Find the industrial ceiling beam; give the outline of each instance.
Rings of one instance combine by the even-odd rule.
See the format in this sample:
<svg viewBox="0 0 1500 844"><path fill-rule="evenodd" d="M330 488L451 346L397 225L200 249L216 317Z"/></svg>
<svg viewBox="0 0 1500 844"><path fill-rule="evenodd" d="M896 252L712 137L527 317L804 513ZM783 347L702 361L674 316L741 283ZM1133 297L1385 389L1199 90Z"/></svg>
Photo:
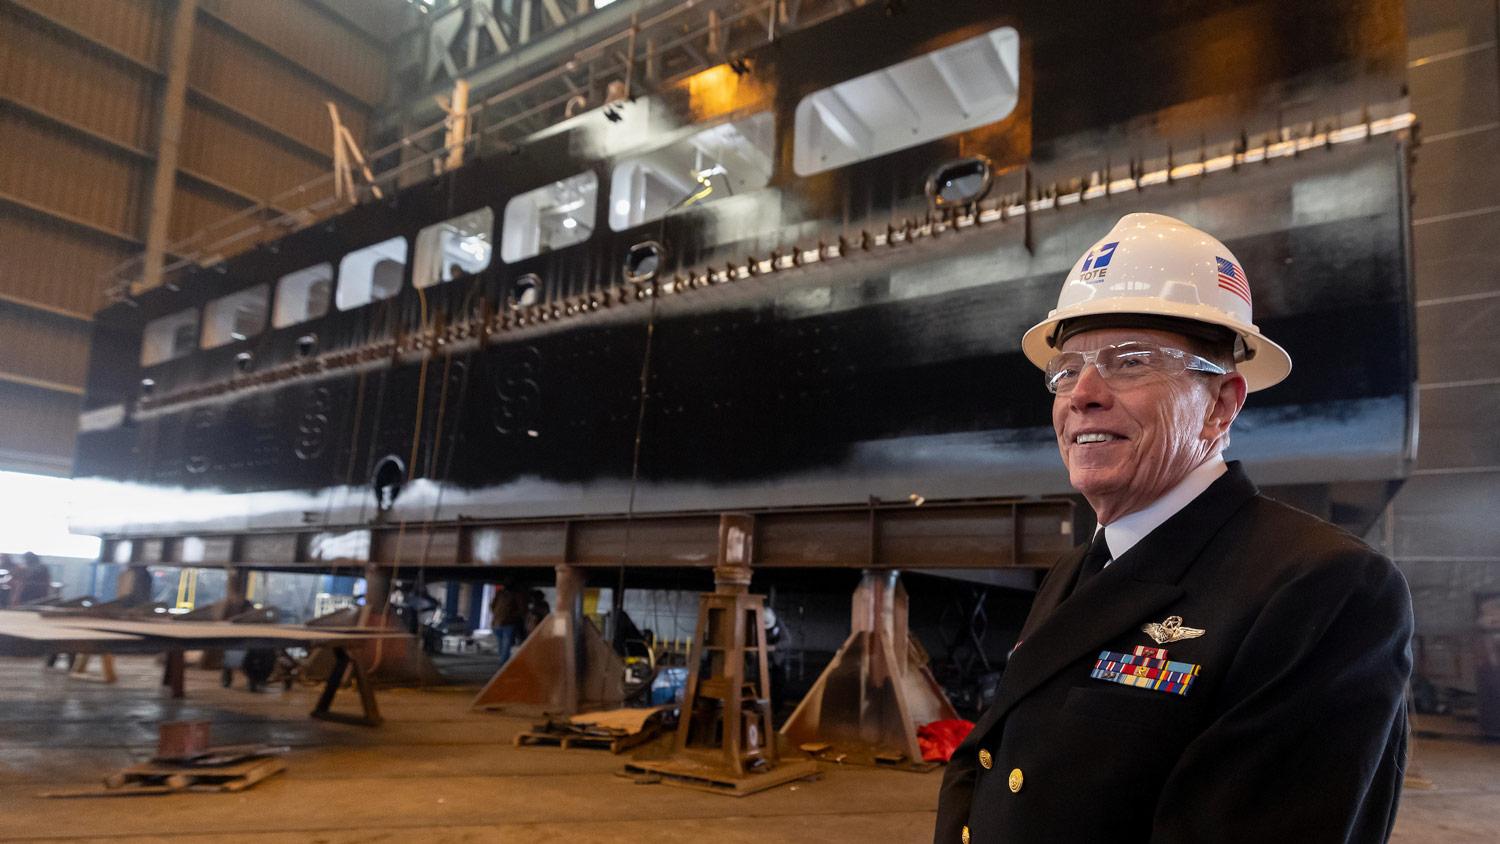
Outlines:
<svg viewBox="0 0 1500 844"><path fill-rule="evenodd" d="M201 19L236 38L242 43L271 58L294 74L314 84L342 105L347 104L367 115L372 113L378 104L370 103L336 81L305 66L271 46L235 26L229 21L207 8L201 8L197 11Z"/></svg>
<svg viewBox="0 0 1500 844"><path fill-rule="evenodd" d="M9 9L92 52L138 73L160 80L164 75L162 70L94 39L90 36L17 0L0 0L0 9ZM331 167L332 160L327 150L310 143L232 105L200 87L189 83L187 90L192 101L212 108L280 142L323 167ZM153 153L95 133L99 139L125 150L137 151L149 157ZM340 90L332 92L368 113L371 107L346 92ZM6 98L0 98L47 117L54 122L65 122L42 111L35 106ZM279 63L291 65L285 57L271 51ZM259 50L270 51L258 42L252 42ZM238 37L248 38L226 24ZM73 125L84 132L90 131Z"/></svg>
<svg viewBox="0 0 1500 844"><path fill-rule="evenodd" d="M168 241L177 174L177 162L186 103L187 84L198 0L177 0L167 52L168 71L161 101L158 124L158 144L150 198L145 252L143 256L140 286L145 289L153 288L160 283Z"/></svg>
<svg viewBox="0 0 1500 844"><path fill-rule="evenodd" d="M144 73L159 77L163 74L161 70L139 59L100 41L53 17L21 0L0 0L0 9L7 10L26 20L39 25L81 46L94 54Z"/></svg>
<svg viewBox="0 0 1500 844"><path fill-rule="evenodd" d="M99 133L33 105L0 93L0 102L20 113L63 133L93 144L114 153L143 162L154 163L157 157L152 151L126 143L110 136ZM213 190L246 205L261 205L262 200L205 173L179 166L177 172L179 178ZM267 206L267 212L280 214L289 213L287 209L271 206Z"/></svg>
<svg viewBox="0 0 1500 844"><path fill-rule="evenodd" d="M4 192L0 192L0 203L64 224L76 230L100 236L130 246L138 248L143 245L143 241L135 235L93 222Z"/></svg>
<svg viewBox="0 0 1500 844"><path fill-rule="evenodd" d="M190 86L188 92L190 100L196 105L205 107L221 114L261 135L268 137L284 147L324 169L332 168L332 158L329 150L310 143L195 86Z"/></svg>
<svg viewBox="0 0 1500 844"><path fill-rule="evenodd" d="M86 323L92 322L91 316L56 306L13 295L5 292L0 292L0 304L38 312Z"/></svg>
<svg viewBox="0 0 1500 844"><path fill-rule="evenodd" d="M0 370L0 381L34 388L52 392L63 393L80 397L84 391L82 386L66 384L45 379L41 379L7 371Z"/></svg>
<svg viewBox="0 0 1500 844"><path fill-rule="evenodd" d="M381 37L372 32L360 21L329 5L327 0L304 0L304 5L337 24L365 42L383 52L391 47L389 39ZM399 12L386 14L403 14L411 10L402 10ZM375 9L368 9L371 14L379 14Z"/></svg>
<svg viewBox="0 0 1500 844"><path fill-rule="evenodd" d="M20 100L8 95L0 94L0 102L7 107L63 133L129 158L144 161L154 161L154 152L88 128L33 104Z"/></svg>

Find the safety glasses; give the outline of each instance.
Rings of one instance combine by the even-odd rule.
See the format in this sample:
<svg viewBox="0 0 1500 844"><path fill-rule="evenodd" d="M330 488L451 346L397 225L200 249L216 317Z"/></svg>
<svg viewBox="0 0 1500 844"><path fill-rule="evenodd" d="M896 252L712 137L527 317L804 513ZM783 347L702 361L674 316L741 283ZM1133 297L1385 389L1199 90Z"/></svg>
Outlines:
<svg viewBox="0 0 1500 844"><path fill-rule="evenodd" d="M1115 389L1157 377L1175 375L1188 370L1217 375L1227 374L1228 370L1202 357L1179 349L1142 341L1129 341L1086 352L1062 352L1050 360L1046 368L1046 386L1053 394L1066 395L1072 392L1085 368L1091 364Z"/></svg>

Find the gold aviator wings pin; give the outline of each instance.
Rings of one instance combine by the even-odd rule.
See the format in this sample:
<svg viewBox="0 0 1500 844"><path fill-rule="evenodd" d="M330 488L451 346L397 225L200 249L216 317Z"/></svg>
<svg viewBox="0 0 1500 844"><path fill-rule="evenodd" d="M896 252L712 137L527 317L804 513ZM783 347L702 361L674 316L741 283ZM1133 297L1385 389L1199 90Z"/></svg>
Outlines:
<svg viewBox="0 0 1500 844"><path fill-rule="evenodd" d="M1141 629L1159 645L1200 637L1204 635L1206 630L1183 626L1181 617L1173 615L1169 617L1160 623L1147 623Z"/></svg>

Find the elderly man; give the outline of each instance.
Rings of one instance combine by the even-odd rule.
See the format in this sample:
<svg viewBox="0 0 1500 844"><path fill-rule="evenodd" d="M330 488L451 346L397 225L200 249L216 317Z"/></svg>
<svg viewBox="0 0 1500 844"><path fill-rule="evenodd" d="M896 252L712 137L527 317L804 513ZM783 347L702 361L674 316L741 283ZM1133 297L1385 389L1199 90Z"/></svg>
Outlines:
<svg viewBox="0 0 1500 844"><path fill-rule="evenodd" d="M1219 241L1177 220L1155 214L1130 214L1078 261L1065 283L1057 309L1023 338L1023 352L1046 373L1058 445L1071 482L1095 509L1100 526L1091 542L1061 559L1044 579L1003 678L997 701L955 753L942 784L935 842L1373 842L1387 839L1401 788L1406 748L1404 690L1410 671L1411 610L1407 586L1392 563L1346 532L1260 495L1240 466L1221 457L1247 392L1270 387L1290 373L1290 357L1252 324L1250 288L1238 261Z"/></svg>

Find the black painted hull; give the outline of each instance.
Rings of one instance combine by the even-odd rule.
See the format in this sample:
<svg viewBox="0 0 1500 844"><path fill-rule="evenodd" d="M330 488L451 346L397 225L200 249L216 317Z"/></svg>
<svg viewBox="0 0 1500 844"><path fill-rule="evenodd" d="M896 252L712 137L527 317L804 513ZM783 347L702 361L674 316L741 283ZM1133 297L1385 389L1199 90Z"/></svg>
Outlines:
<svg viewBox="0 0 1500 844"><path fill-rule="evenodd" d="M116 535L368 522L378 511L371 482L382 460L396 457L409 476L388 517L412 520L739 508L904 499L977 498L1067 491L1049 428L1050 397L1018 348L1020 333L1048 311L1070 262L1122 214L1147 209L1180 216L1217 233L1244 263L1256 291L1257 321L1297 362L1289 382L1253 397L1231 448L1264 484L1326 484L1399 479L1411 455L1414 374L1404 141L1388 136L869 251L745 279L620 303L619 261L632 244L655 239L668 248L663 281L888 229L929 213L923 187L934 165L961 155L985 154L1000 168L992 197L1170 154L1180 161L1275 126L1268 114L1316 108L1297 119L1331 118L1368 103L1388 113L1401 109L1400 5L1349 1L1311 12L1296 3L1209 6L1189 21L1143 11L1103 38L1055 3L997 12L995 3L908 3L904 17L864 8L754 54L727 112L776 111L779 163L768 189L614 233L600 215L591 241L442 285L327 317L142 370L135 364L145 321L487 204L499 211L509 196L593 166L607 184L610 163L589 153L610 128L595 114L512 153L489 155L455 172L233 260L223 267L100 313L75 471L118 503L77 527ZM1022 103L1003 122L804 179L790 168L792 111L804 93L1003 23L1023 36ZM321 355L365 348L475 315L507 298L520 274L539 274L549 319L445 347L192 398L192 389L235 379L234 355L252 349L257 370L297 363L296 338L315 331ZM710 116L682 85L650 101L685 124ZM1264 49L1255 63L1204 59L1200 38L1226 52L1225 30ZM615 304L570 317L565 306L607 298ZM141 377L155 381L155 398L140 400Z"/></svg>

